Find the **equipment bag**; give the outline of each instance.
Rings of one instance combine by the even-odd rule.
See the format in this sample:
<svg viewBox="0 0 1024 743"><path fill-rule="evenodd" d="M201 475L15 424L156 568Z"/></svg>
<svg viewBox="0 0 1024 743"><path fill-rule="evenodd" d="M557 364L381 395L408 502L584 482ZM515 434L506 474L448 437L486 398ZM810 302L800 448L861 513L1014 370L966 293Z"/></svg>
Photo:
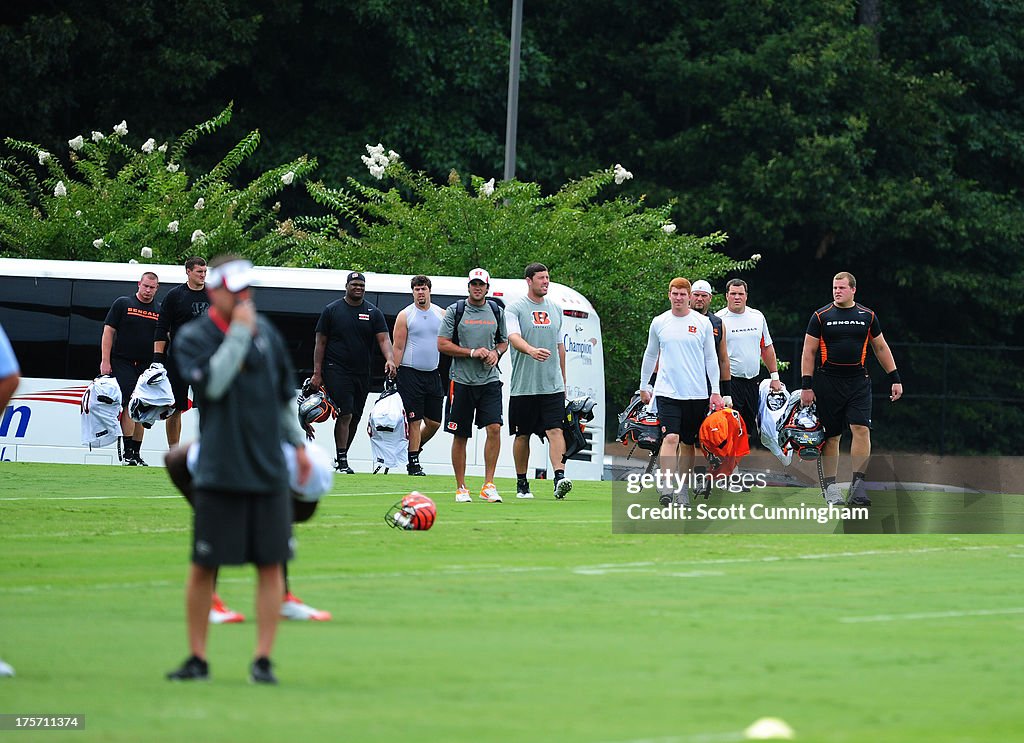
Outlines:
<svg viewBox="0 0 1024 743"><path fill-rule="evenodd" d="M408 426L405 407L393 381L386 379L384 390L370 411L367 429L370 438L375 467L375 474L383 468L386 474L389 469L407 462L408 450Z"/></svg>

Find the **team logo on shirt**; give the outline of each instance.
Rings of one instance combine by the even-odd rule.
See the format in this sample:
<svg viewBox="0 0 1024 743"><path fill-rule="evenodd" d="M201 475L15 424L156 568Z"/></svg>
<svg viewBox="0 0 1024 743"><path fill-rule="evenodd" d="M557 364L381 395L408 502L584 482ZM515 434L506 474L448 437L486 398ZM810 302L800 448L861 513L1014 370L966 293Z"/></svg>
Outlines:
<svg viewBox="0 0 1024 743"><path fill-rule="evenodd" d="M695 334L699 331L698 330L696 325L688 325L688 330L690 334Z"/></svg>
<svg viewBox="0 0 1024 743"><path fill-rule="evenodd" d="M447 429L451 431L456 431L458 430L458 426L457 422L453 421L451 421L447 423Z"/></svg>
<svg viewBox="0 0 1024 743"><path fill-rule="evenodd" d="M358 315L358 319L361 320L369 321L370 317L369 313L359 313Z"/></svg>
<svg viewBox="0 0 1024 743"><path fill-rule="evenodd" d="M532 313L534 326L547 326L551 325L551 320L549 314L544 311L533 311Z"/></svg>

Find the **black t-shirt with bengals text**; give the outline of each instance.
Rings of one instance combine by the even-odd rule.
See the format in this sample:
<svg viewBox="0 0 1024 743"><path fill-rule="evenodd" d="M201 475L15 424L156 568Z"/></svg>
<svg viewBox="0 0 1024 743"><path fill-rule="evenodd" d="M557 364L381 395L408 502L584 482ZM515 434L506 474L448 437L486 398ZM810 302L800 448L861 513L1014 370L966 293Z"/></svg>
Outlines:
<svg viewBox="0 0 1024 743"><path fill-rule="evenodd" d="M833 303L817 309L810 319L806 334L819 339L819 364L816 370L832 376L856 376L864 374L867 350L870 340L883 334L875 311L858 303L848 308L841 308Z"/></svg>
<svg viewBox="0 0 1024 743"><path fill-rule="evenodd" d="M107 314L103 324L115 328L116 334L110 356L126 359L133 362L148 363L152 360L154 333L159 315L159 306L155 300L147 304L140 301L137 295L119 297L112 305Z"/></svg>
<svg viewBox="0 0 1024 743"><path fill-rule="evenodd" d="M325 363L336 366L353 375L369 376L372 347L377 345L376 337L378 333L389 333L384 314L373 304L365 300L358 306L352 306L343 298L327 305L322 312L315 329L315 333L326 335Z"/></svg>

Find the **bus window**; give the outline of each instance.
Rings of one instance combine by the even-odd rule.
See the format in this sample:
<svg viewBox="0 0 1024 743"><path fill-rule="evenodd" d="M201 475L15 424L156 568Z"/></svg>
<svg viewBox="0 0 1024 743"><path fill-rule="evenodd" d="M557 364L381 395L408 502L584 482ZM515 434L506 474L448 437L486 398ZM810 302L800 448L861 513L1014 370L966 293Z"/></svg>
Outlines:
<svg viewBox="0 0 1024 743"><path fill-rule="evenodd" d="M3 292L0 302L0 321L14 348L23 377L68 378L66 362L70 312L71 281L67 279L54 279L23 277L4 277ZM93 378L93 372L85 378Z"/></svg>

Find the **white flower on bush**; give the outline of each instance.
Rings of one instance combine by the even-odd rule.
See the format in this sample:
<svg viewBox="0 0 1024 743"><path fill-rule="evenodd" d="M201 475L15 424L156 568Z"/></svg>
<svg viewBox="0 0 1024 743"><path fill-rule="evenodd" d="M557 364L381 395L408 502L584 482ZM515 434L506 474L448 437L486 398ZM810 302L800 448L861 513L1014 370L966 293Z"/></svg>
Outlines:
<svg viewBox="0 0 1024 743"><path fill-rule="evenodd" d="M162 153L166 153L168 146L166 142L157 147L158 151Z"/></svg>
<svg viewBox="0 0 1024 743"><path fill-rule="evenodd" d="M194 209L198 211L205 209L205 201L204 197L199 197L194 205Z"/></svg>
<svg viewBox="0 0 1024 743"><path fill-rule="evenodd" d="M67 194L67 190L65 185L63 181L59 181L56 185L54 189L54 197L65 197Z"/></svg>
<svg viewBox="0 0 1024 743"><path fill-rule="evenodd" d="M393 162L399 160L399 154L392 150L385 154L383 145L379 143L375 146L365 145L368 156L361 156L361 159L367 167L371 175L378 179L382 178L387 167Z"/></svg>
<svg viewBox="0 0 1024 743"><path fill-rule="evenodd" d="M82 135L75 136L75 138L68 140L68 144L71 149L75 151L80 151L84 145L84 139Z"/></svg>
<svg viewBox="0 0 1024 743"><path fill-rule="evenodd" d="M614 167L614 180L617 185L621 185L625 180L633 179L633 174L627 170L620 164L616 164Z"/></svg>
<svg viewBox="0 0 1024 743"><path fill-rule="evenodd" d="M205 242L206 238L206 234L201 230L197 229L192 233L190 242L194 244L198 242L200 243Z"/></svg>
<svg viewBox="0 0 1024 743"><path fill-rule="evenodd" d="M140 149L147 154L151 154L155 148L155 139L149 138L143 144Z"/></svg>
<svg viewBox="0 0 1024 743"><path fill-rule="evenodd" d="M173 233L177 233L179 229L179 223L178 219L173 221L169 222L167 228L169 232Z"/></svg>
<svg viewBox="0 0 1024 743"><path fill-rule="evenodd" d="M81 217L82 215L82 211L80 210L76 210L75 215L77 217Z"/></svg>
<svg viewBox="0 0 1024 743"><path fill-rule="evenodd" d="M176 173L179 169L179 165L174 163L169 163L166 167L167 172L172 173Z"/></svg>
<svg viewBox="0 0 1024 743"><path fill-rule="evenodd" d="M51 155L47 151L43 150L39 150L37 153L39 165L45 165L46 161L50 159Z"/></svg>
<svg viewBox="0 0 1024 743"><path fill-rule="evenodd" d="M151 258L153 254L152 248L148 247L149 246L145 246L141 248L140 254L142 258Z"/></svg>
<svg viewBox="0 0 1024 743"><path fill-rule="evenodd" d="M97 143L104 139L105 135L98 131L92 131L91 136L92 140Z"/></svg>
<svg viewBox="0 0 1024 743"><path fill-rule="evenodd" d="M677 226L671 222L667 222L666 224L662 225L661 230L667 234L672 234L677 231Z"/></svg>
<svg viewBox="0 0 1024 743"><path fill-rule="evenodd" d="M133 258L128 261L129 264L138 264L138 260L137 260Z"/></svg>
<svg viewBox="0 0 1024 743"><path fill-rule="evenodd" d="M284 185L291 185L293 182L296 174L292 171L288 171L281 176L281 180Z"/></svg>
<svg viewBox="0 0 1024 743"><path fill-rule="evenodd" d="M761 254L753 254L751 257L751 261L755 262L759 261L762 257Z"/></svg>
<svg viewBox="0 0 1024 743"><path fill-rule="evenodd" d="M97 238L99 239L94 240L92 244L93 244L93 247L98 249L103 247L105 244L104 240L101 238Z"/></svg>
<svg viewBox="0 0 1024 743"><path fill-rule="evenodd" d="M125 119L117 125L115 125L113 129L114 133L123 136L127 135L128 129Z"/></svg>
<svg viewBox="0 0 1024 743"><path fill-rule="evenodd" d="M482 184L480 188L480 195L486 197L490 197L494 193L495 187L495 178L492 177L490 180Z"/></svg>

